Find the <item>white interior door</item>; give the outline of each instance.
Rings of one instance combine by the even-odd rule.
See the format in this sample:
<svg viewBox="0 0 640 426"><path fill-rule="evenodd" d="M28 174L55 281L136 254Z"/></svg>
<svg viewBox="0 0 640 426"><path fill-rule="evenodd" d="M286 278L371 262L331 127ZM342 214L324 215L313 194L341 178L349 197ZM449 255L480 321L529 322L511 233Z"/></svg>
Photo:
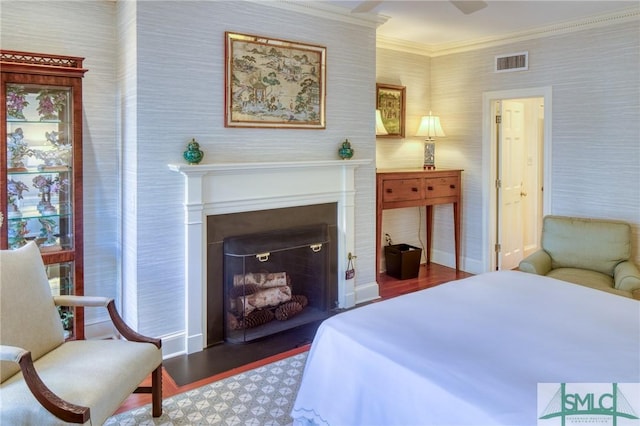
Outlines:
<svg viewBox="0 0 640 426"><path fill-rule="evenodd" d="M525 143L527 151L525 155L524 192L528 194L519 201L525 205L524 220L524 257L539 246L541 218L552 211L551 198L553 185L548 171L552 169L552 127L553 115L552 88L548 86L487 92L483 93L483 176L487 177L483 184L483 223L482 238L483 244L482 265L476 269L479 273L499 269L506 269L500 267L501 257L496 247L502 243L498 234L507 232L501 228L502 207L497 184L501 168L499 135L500 127L496 123L496 116L500 114L502 102L506 99L525 103Z"/></svg>
<svg viewBox="0 0 640 426"><path fill-rule="evenodd" d="M527 194L524 189L524 173L526 165L526 151L524 105L521 101L503 100L501 104L501 119L498 145L498 201L499 205L498 214L498 242L499 246L498 263L498 269L503 270L516 268L523 258L524 248L524 234L523 221L525 212L522 200Z"/></svg>

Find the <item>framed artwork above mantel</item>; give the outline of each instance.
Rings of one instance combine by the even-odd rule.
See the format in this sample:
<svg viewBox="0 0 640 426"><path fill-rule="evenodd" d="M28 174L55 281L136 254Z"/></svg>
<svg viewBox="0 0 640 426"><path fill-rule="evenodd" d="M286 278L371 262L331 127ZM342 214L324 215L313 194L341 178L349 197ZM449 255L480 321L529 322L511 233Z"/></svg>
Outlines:
<svg viewBox="0 0 640 426"><path fill-rule="evenodd" d="M252 35L225 32L225 127L289 128L318 129L326 128L325 115L326 93L326 48L321 46Z"/></svg>
<svg viewBox="0 0 640 426"><path fill-rule="evenodd" d="M406 88L403 86L391 85L378 83L376 86L376 109L380 110L382 121L388 133L387 135L378 135L377 138L404 138L405 136Z"/></svg>

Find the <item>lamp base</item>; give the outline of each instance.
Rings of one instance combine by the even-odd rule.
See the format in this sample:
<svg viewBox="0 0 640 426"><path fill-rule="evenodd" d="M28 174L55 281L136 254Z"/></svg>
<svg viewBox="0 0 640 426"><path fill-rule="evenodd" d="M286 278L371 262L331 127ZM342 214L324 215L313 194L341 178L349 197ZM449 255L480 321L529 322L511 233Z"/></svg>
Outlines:
<svg viewBox="0 0 640 426"><path fill-rule="evenodd" d="M423 170L435 170L435 143L427 141L424 147L424 153Z"/></svg>

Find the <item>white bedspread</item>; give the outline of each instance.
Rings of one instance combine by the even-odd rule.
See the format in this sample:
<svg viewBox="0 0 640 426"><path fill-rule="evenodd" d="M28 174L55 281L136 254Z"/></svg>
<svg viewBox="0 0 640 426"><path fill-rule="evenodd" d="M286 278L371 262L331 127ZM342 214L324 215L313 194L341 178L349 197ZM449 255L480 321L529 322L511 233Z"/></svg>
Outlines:
<svg viewBox="0 0 640 426"><path fill-rule="evenodd" d="M537 421L537 383L635 383L640 382L640 302L581 286L531 274L506 271L483 274L344 312L326 320L321 324L311 347L299 392L291 415L298 424L311 423L334 426L377 425L535 425Z"/></svg>

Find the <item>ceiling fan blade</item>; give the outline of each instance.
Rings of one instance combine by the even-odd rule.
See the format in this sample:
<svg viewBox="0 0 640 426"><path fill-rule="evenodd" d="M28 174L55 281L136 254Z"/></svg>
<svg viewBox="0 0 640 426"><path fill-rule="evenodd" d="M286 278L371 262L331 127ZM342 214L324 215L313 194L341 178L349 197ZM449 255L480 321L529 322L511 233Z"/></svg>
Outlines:
<svg viewBox="0 0 640 426"><path fill-rule="evenodd" d="M488 6L488 4L484 1L464 1L466 0L458 1L450 0L451 3L460 10L463 14L470 14L478 11Z"/></svg>
<svg viewBox="0 0 640 426"><path fill-rule="evenodd" d="M383 2L383 0L366 0L361 2L358 6L351 10L351 13L364 13L369 12Z"/></svg>

